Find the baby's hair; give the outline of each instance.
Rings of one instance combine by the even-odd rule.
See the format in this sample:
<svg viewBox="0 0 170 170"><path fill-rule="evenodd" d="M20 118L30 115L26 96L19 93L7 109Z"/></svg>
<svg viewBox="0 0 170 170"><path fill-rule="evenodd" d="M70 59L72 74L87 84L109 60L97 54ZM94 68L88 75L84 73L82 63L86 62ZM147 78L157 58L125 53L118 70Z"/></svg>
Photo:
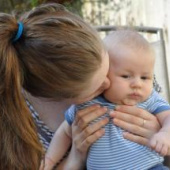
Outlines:
<svg viewBox="0 0 170 170"><path fill-rule="evenodd" d="M119 29L117 30L112 32L107 35L104 39L104 41L107 47L108 48L113 50L114 49L112 48L117 49L119 47L124 48L122 47L127 47L133 50L137 49L140 50L145 50L149 52L154 53L153 49L150 43L139 33L135 30L131 29ZM116 49L115 51L116 54Z"/></svg>
<svg viewBox="0 0 170 170"><path fill-rule="evenodd" d="M23 31L21 36L14 43L13 40L18 30L18 23L15 17L11 15L2 13L0 15L0 99L0 160L1 158L0 169L4 170L13 169L21 170L26 169L34 170L39 169L39 166L43 151L37 135L36 128L31 115L26 105L22 92L22 88L29 92L34 96L47 98L59 101L68 98L77 97L83 88L87 85L88 81L99 68L102 60L101 55L103 49L103 45L96 31L82 20L82 19L66 10L62 5L56 4L46 4L38 7L27 13L21 20L23 24Z"/></svg>

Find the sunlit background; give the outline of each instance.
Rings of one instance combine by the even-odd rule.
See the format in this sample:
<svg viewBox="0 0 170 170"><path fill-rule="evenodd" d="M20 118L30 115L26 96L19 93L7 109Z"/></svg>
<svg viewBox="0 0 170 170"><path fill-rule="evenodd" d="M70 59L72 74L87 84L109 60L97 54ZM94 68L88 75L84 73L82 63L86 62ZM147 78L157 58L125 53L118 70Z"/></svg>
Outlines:
<svg viewBox="0 0 170 170"><path fill-rule="evenodd" d="M170 49L170 42L169 44L170 36L169 34L170 30L170 0L0 0L0 11L3 12L12 13L18 17L24 12L40 4L45 3L54 2L63 4L69 8L73 12L78 14L91 24L95 26L107 25L118 26L116 27L123 26L127 26L131 27L136 26L148 27L161 28L163 29L163 33L165 44L166 64L168 68L168 72L170 76L170 59L169 55Z"/></svg>

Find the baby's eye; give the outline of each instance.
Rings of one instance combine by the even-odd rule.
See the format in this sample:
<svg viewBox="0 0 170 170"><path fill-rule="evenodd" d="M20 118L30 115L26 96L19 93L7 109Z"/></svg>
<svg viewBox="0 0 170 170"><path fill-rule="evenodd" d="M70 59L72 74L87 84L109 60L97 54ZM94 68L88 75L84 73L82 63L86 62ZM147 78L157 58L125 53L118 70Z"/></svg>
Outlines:
<svg viewBox="0 0 170 170"><path fill-rule="evenodd" d="M144 80L145 80L149 78L145 76L142 76L141 79Z"/></svg>
<svg viewBox="0 0 170 170"><path fill-rule="evenodd" d="M128 75L121 75L121 77L127 79L131 77Z"/></svg>

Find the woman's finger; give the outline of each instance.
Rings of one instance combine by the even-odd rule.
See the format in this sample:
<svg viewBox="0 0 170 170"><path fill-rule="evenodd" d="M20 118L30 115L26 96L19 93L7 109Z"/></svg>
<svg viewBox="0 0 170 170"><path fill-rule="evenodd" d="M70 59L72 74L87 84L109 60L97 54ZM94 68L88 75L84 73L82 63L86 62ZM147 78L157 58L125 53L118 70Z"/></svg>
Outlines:
<svg viewBox="0 0 170 170"><path fill-rule="evenodd" d="M86 113L88 114L83 114L83 117L81 114L81 116L79 115L77 119L78 119L77 122L77 124L82 130L89 125L90 122L103 115L107 112L107 108L105 107L101 107L91 110L91 112Z"/></svg>
<svg viewBox="0 0 170 170"><path fill-rule="evenodd" d="M126 132L124 132L123 135L124 138L136 143L147 146L149 145L148 142L149 142L148 139L141 136L139 136Z"/></svg>
<svg viewBox="0 0 170 170"><path fill-rule="evenodd" d="M111 115L114 115L114 119L119 119L126 122L140 126L143 126L143 120L145 119L142 118L127 114L128 113L118 112L120 111L116 111Z"/></svg>
<svg viewBox="0 0 170 170"><path fill-rule="evenodd" d="M82 151L83 152L87 152L87 151L92 144L97 140L104 135L105 131L104 129L101 129L97 131L93 134L89 136L81 143L80 148Z"/></svg>
<svg viewBox="0 0 170 170"><path fill-rule="evenodd" d="M160 129L160 125L156 117L150 113L145 110L138 108L134 106L128 106L120 105L122 106L118 106L114 112L110 114L111 116L112 117L118 120L120 120L124 122L126 122L133 125L139 126L139 127L147 129L152 134L156 132ZM139 133L137 134L141 136L141 134ZM122 126L124 125L121 125L122 129L123 128ZM128 129L123 129L126 130ZM148 136L147 134L146 136Z"/></svg>
<svg viewBox="0 0 170 170"><path fill-rule="evenodd" d="M88 126L83 130L81 130L78 126L74 127L74 133L73 131L74 135L74 142L78 147L81 146L82 142L83 144L85 140L90 136L92 136L93 140L95 140L95 142L98 138L95 133L98 131L97 135L99 132L100 134L100 131L104 125L105 126L109 121L108 118L106 118L101 120L97 122L96 122L93 124Z"/></svg>
<svg viewBox="0 0 170 170"><path fill-rule="evenodd" d="M126 114L141 118L147 120L153 120L151 119L155 116L151 114L148 114L148 112L142 109L135 106L120 105L118 106L116 106L115 110L121 112L126 113Z"/></svg>
<svg viewBox="0 0 170 170"><path fill-rule="evenodd" d="M114 118L113 121L114 124L119 127L126 130L126 131L134 134L135 135L142 136L144 138L150 138L153 134L154 132L147 129L147 128L140 126L138 126L138 125L127 122Z"/></svg>
<svg viewBox="0 0 170 170"><path fill-rule="evenodd" d="M92 123L90 122L101 116L105 114L107 110L107 108L103 107L98 106L100 105L94 105L79 111L76 116L77 122L75 121L73 122L72 127L72 134L73 142L75 146L79 151L86 150L91 144L97 140L103 135L103 131L102 127L106 125L109 121L109 119L107 118L102 119L96 122Z"/></svg>
<svg viewBox="0 0 170 170"><path fill-rule="evenodd" d="M146 119L132 115L125 113L116 111L112 114L114 115L114 119L120 120L125 122L130 123L130 124L139 126L139 127L147 129L152 130L155 132L156 132L160 129L160 125L156 117L154 116L153 115L152 119ZM147 114L151 114L149 113L147 112Z"/></svg>
<svg viewBox="0 0 170 170"><path fill-rule="evenodd" d="M82 134L82 138L89 138L87 137L92 135L97 131L105 126L109 121L109 119L107 118L105 118L88 126L83 130Z"/></svg>
<svg viewBox="0 0 170 170"><path fill-rule="evenodd" d="M93 104L95 105L92 105L88 107L81 110L77 111L76 116L74 122L77 123L82 116L83 118L83 116L92 112L101 107L101 106L97 104Z"/></svg>

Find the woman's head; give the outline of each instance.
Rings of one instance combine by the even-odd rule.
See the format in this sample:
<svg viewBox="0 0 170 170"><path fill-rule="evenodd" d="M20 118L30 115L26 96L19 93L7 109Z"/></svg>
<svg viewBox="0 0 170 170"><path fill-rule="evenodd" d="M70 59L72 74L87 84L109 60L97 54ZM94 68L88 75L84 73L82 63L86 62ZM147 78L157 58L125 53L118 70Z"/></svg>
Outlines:
<svg viewBox="0 0 170 170"><path fill-rule="evenodd" d="M74 98L73 98L66 100L71 102L69 103L74 103L79 104L88 101L102 93L102 92L110 86L110 80L106 77L108 73L109 65L108 53L106 52L105 52L101 54L102 56L102 62L100 68L96 70L92 77L89 77L88 82L84 85L86 85L84 89L82 89L81 93L77 96Z"/></svg>
<svg viewBox="0 0 170 170"><path fill-rule="evenodd" d="M21 37L17 41L13 42L13 40L18 29L18 25L17 20L13 16L6 14L0 14L0 83L0 131L4 133L0 133L0 145L2 162L1 169L11 169L15 167L18 169L37 169L41 156L41 148L37 136L34 123L26 106L21 92L23 87L34 96L50 98L57 100L61 100L69 98L75 98L79 96L86 98L92 94L97 94L101 91L100 87L105 80L108 69L108 58L102 43L95 30L92 28L78 17L67 11L63 6L57 4L41 5L30 12L29 12L23 17L21 22L23 23L24 27ZM86 87L88 92L88 96L84 95ZM95 79L97 81L95 87L91 88L94 84ZM83 90L83 96L80 95Z"/></svg>
<svg viewBox="0 0 170 170"><path fill-rule="evenodd" d="M34 10L26 15L22 20L24 26L24 30L22 36L14 45L21 63L23 72L23 85L25 89L35 96L59 99L70 98L78 96L83 89L88 85L89 80L101 66L102 60L102 53L104 53L103 45L95 30L85 23L79 17L74 15L59 5L52 4L47 6L45 5Z"/></svg>

